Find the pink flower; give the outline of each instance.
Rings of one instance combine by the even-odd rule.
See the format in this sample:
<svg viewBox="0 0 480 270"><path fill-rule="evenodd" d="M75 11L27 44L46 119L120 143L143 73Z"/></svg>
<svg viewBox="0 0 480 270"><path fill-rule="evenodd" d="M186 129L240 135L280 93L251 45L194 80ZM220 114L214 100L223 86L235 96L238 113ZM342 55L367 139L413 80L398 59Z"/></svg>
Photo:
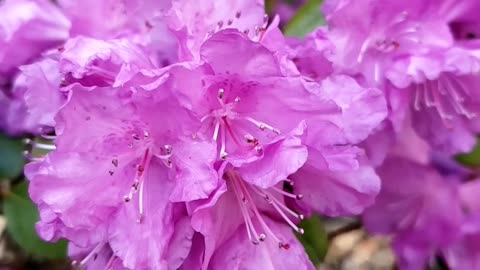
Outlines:
<svg viewBox="0 0 480 270"><path fill-rule="evenodd" d="M393 235L393 247L399 260L400 269L423 269L429 258L436 253L458 241L460 234L460 227L463 221L463 216L459 192L461 174L451 173L442 175L432 164L423 164L399 157L390 156L378 170L379 175L382 179L382 189L374 205L366 210L363 218L369 232Z"/></svg>
<svg viewBox="0 0 480 270"><path fill-rule="evenodd" d="M43 51L59 45L67 39L70 23L55 5L51 1L45 0L11 0L0 3L0 15L2 19L0 22L0 61L2 64L0 68L0 81L5 77L12 76L19 66L27 63L38 58Z"/></svg>
<svg viewBox="0 0 480 270"><path fill-rule="evenodd" d="M364 1L329 1L326 6L327 17L332 29L328 34L329 40L335 44L336 50L331 58L335 66L343 71L361 75L369 82L385 89L388 94L390 103L396 102L399 96L404 96L405 107L410 113L400 112L407 117L412 117L412 124L418 134L427 139L430 144L449 154L469 151L475 143L475 133L479 131L470 123L478 117L479 102L476 85L480 64L478 49L479 42L475 41L475 33L471 31L473 25L479 25L470 12L479 6L475 1L465 1L459 6L453 1L384 1L366 0ZM391 113L390 118L397 122L399 117Z"/></svg>
<svg viewBox="0 0 480 270"><path fill-rule="evenodd" d="M175 190L188 190L182 186L194 185L192 199L205 198L215 186L208 186L208 179L218 178L212 166L215 153L210 143L200 141L190 142L182 138L191 133L188 124L191 118L187 112L178 107L170 95L165 96L161 91L133 93L126 89L118 88L83 87L78 84L72 88L70 100L58 113L56 119L56 150L46 156L43 161L29 164L25 171L31 181L30 190L31 197L39 206L41 219L37 225L38 233L48 241L64 236L80 247L89 247L109 243L115 255L121 259L125 267L133 269L143 268L156 269L174 265L179 266L190 250L177 251L177 245L184 246L192 239L183 237L193 232L192 227L183 221L186 216L185 204L172 202L170 194ZM197 152L204 153L200 160L195 159ZM176 118L168 118L174 112ZM185 125L177 125L179 120Z"/></svg>
<svg viewBox="0 0 480 270"><path fill-rule="evenodd" d="M212 0L204 1L201 6L195 2L184 0L172 2L171 16L169 19L169 26L176 32L176 36L179 38L181 51L181 59L198 59L200 47L205 40L214 33L223 29L236 29L253 38L258 38L260 35L260 30L265 27L268 19L265 15L264 1L258 0L235 0L231 1L221 0L220 1Z"/></svg>
<svg viewBox="0 0 480 270"><path fill-rule="evenodd" d="M337 215L360 213L363 208L371 204L379 188L379 180L358 148L351 158L351 162L336 165L333 156L330 166L322 165L318 168L308 169L306 163L316 164L321 162L334 144L345 144L361 142L384 118L386 111L384 99L378 90L361 88L352 78L339 76L324 81L322 85L304 80L300 77L285 77L274 53L258 42L251 41L247 35L236 30L223 30L209 38L200 49L201 66L196 67L172 69L170 76L173 82L173 90L183 106L194 113L201 122L193 137L215 142L217 146L217 171L222 177L214 194L207 199L189 204L194 229L202 234L205 240L204 270L213 267L215 254L225 245L235 253L236 247L230 245L236 232L243 232L244 241L262 245L273 254L272 247L287 249L298 246L291 236L271 223L269 217L281 220L300 233L304 231L296 225L304 216L295 211L296 201L309 197L303 204L304 209L311 207L326 214ZM337 201L333 196L318 204L311 199L317 194L324 195L332 191L342 195ZM318 183L305 173L321 174L323 170L326 184ZM353 178L345 178L345 172L363 174L363 180L356 184ZM312 266L301 256L295 256L294 260L307 270ZM343 209L325 210L337 204L345 205ZM309 147L321 153L310 158ZM271 257L273 265L280 265L279 258ZM370 105L370 110L364 111L363 102ZM297 183L303 193L297 193ZM294 181L293 192L291 185Z"/></svg>

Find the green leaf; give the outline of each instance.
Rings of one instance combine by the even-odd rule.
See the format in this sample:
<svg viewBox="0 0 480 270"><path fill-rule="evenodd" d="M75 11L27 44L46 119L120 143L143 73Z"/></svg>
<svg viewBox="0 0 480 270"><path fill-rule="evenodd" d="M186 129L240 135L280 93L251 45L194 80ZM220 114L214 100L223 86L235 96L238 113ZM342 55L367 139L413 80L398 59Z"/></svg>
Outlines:
<svg viewBox="0 0 480 270"><path fill-rule="evenodd" d="M24 162L23 151L24 150L23 145L20 139L16 139L10 138L0 133L0 179L13 179L19 176L23 171Z"/></svg>
<svg viewBox="0 0 480 270"><path fill-rule="evenodd" d="M466 166L471 167L480 167L480 139L479 137L478 143L474 150L470 153L466 154L460 154L456 156L457 161L461 163Z"/></svg>
<svg viewBox="0 0 480 270"><path fill-rule="evenodd" d="M328 236L321 220L317 215L313 215L313 216L309 218L304 220L300 223L300 227L304 229L304 235L297 234L297 237L303 245L311 261L316 265L323 261L326 255L328 248Z"/></svg>
<svg viewBox="0 0 480 270"><path fill-rule="evenodd" d="M3 209L7 220L7 230L12 237L19 245L23 249L29 254L38 259L45 259L58 260L66 258L66 249L67 245L66 241L60 241L57 243L47 243L39 239L34 228L35 224L39 217L36 206L32 203L28 197L28 182L22 182L13 188L12 191L5 196Z"/></svg>
<svg viewBox="0 0 480 270"><path fill-rule="evenodd" d="M320 6L323 0L310 0L302 6L297 12L286 26L285 25L284 31L285 35L291 36L302 37L311 32L319 26L326 24L324 17L320 10Z"/></svg>

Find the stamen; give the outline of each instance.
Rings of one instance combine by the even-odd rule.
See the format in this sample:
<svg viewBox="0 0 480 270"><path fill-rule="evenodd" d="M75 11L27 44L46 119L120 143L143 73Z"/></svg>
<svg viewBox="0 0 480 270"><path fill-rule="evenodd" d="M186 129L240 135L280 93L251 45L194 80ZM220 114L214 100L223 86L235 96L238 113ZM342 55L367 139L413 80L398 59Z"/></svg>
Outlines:
<svg viewBox="0 0 480 270"><path fill-rule="evenodd" d="M252 207L251 207L257 219L263 228L267 233L267 234L271 236L273 240L279 243L279 244L282 243L273 232L266 223L262 217L259 211L255 205L253 204ZM248 192L243 180L239 179L238 182L242 188L244 190L248 200L252 201L253 202L253 200L249 192Z"/></svg>
<svg viewBox="0 0 480 270"><path fill-rule="evenodd" d="M264 131L266 129L271 130L273 132L277 134L280 134L280 131L278 129L274 128L271 126L267 124L256 120L250 117L244 117L244 119L254 124L259 127L260 130Z"/></svg>
<svg viewBox="0 0 480 270"><path fill-rule="evenodd" d="M268 25L269 19L269 18L268 14L264 14L263 21L263 28L266 29Z"/></svg>
<svg viewBox="0 0 480 270"><path fill-rule="evenodd" d="M144 195L144 183L143 180L140 184L139 201L139 216L137 220L138 225L139 224L142 223L144 215Z"/></svg>
<svg viewBox="0 0 480 270"><path fill-rule="evenodd" d="M164 145L164 150L165 150L167 155L173 154L172 153L172 151L173 149L171 145Z"/></svg>
<svg viewBox="0 0 480 270"><path fill-rule="evenodd" d="M220 157L223 161L224 160L227 158L228 154L226 151L226 135L225 128L221 133L221 142Z"/></svg>
<svg viewBox="0 0 480 270"><path fill-rule="evenodd" d="M285 179L284 181L288 183L289 185L293 187L294 185L294 181L290 179Z"/></svg>
<svg viewBox="0 0 480 270"><path fill-rule="evenodd" d="M39 136L43 138L43 139L50 140L54 140L56 139L56 135L47 135L43 134Z"/></svg>
<svg viewBox="0 0 480 270"><path fill-rule="evenodd" d="M275 203L272 199L271 205L272 204L275 209L289 225L296 231L300 234L303 234L304 232L304 230L295 225L285 214L282 210L278 205L279 204Z"/></svg>
<svg viewBox="0 0 480 270"><path fill-rule="evenodd" d="M118 257L114 255L113 254L107 263L105 267L105 270L112 270L113 268L113 264L117 258Z"/></svg>
<svg viewBox="0 0 480 270"><path fill-rule="evenodd" d="M219 89L217 97L219 98L217 99L223 99L225 91L222 87L221 89Z"/></svg>
<svg viewBox="0 0 480 270"><path fill-rule="evenodd" d="M235 196L239 205L244 221L246 228L247 234L250 240L253 244L258 245L261 240L257 233L247 209L246 208L244 204L246 203L245 196L241 191L241 190L237 185L235 179L231 179L232 187ZM243 194L241 195L242 199L240 201L240 195L239 193ZM260 234L263 235L263 239L266 239L265 238L264 234ZM252 236L253 233L253 238Z"/></svg>
<svg viewBox="0 0 480 270"><path fill-rule="evenodd" d="M51 144L46 144L37 142L33 142L32 145L32 147L44 150L48 150L51 151L56 150L56 146Z"/></svg>
<svg viewBox="0 0 480 270"><path fill-rule="evenodd" d="M255 27L255 36L258 36L260 34L261 30L259 26L257 24Z"/></svg>
<svg viewBox="0 0 480 270"><path fill-rule="evenodd" d="M147 170L151 160L152 155L149 154L149 148L145 152L145 153L141 163L137 166L137 170L134 181L128 195L123 197L125 202L130 202L132 199L134 194L139 191L138 203L138 207L139 215L136 221L138 224L142 223L144 216L144 183L143 176L145 171ZM170 146L165 144L164 149L171 154L171 148L167 147Z"/></svg>
<svg viewBox="0 0 480 270"><path fill-rule="evenodd" d="M215 127L213 135L213 140L216 141L217 141L218 137L218 134L220 126L220 122L218 121L216 121Z"/></svg>
<svg viewBox="0 0 480 270"><path fill-rule="evenodd" d="M34 157L30 151L26 150L22 152L24 153L23 154L24 158L31 162L39 162L44 160L44 157L42 156L38 157Z"/></svg>
<svg viewBox="0 0 480 270"><path fill-rule="evenodd" d="M300 200L304 197L303 196L302 194L292 194L285 191L281 189L276 187L272 187L271 189L282 195L298 200Z"/></svg>
<svg viewBox="0 0 480 270"><path fill-rule="evenodd" d="M202 123L207 119L211 117L214 117L210 114L203 116L200 120L201 124Z"/></svg>
<svg viewBox="0 0 480 270"><path fill-rule="evenodd" d="M84 259L79 262L75 260L76 261L72 261L72 266L75 267L82 267L86 265L92 258L96 258L101 249L104 247L105 243L102 242L96 246Z"/></svg>
<svg viewBox="0 0 480 270"><path fill-rule="evenodd" d="M251 135L249 134L248 134L244 136L247 143L255 145L255 146L258 145L259 141L258 143L258 139L257 139Z"/></svg>

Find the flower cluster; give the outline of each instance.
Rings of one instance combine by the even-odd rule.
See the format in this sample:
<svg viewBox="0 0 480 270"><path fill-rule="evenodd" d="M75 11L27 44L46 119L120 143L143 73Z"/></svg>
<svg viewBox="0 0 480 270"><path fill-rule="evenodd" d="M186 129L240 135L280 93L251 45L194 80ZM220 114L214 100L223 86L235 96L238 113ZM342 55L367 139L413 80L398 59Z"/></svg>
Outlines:
<svg viewBox="0 0 480 270"><path fill-rule="evenodd" d="M442 256L454 270L479 268L480 206L475 194L480 187L477 174L453 162L454 154L471 151L480 130L480 20L477 15L480 5L477 0L460 1L327 0L322 7L329 27L321 27L303 39L285 37L279 29L279 16L269 20L261 0L184 0L83 0L6 0L0 3L0 128L12 134L30 133L41 138L29 142L34 149L51 151L45 155L30 154L25 173L30 182L30 195L41 211L36 230L44 240L69 239L69 254L77 267L88 269L315 269L295 235L305 233L298 223L313 212L332 217L361 215L370 232L392 234L401 269L422 269L432 256Z"/></svg>

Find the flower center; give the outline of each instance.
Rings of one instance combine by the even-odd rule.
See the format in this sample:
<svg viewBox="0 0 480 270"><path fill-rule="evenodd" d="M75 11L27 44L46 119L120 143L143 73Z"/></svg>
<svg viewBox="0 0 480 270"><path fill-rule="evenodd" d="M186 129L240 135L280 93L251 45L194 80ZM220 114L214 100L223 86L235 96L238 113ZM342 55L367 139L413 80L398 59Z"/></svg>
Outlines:
<svg viewBox="0 0 480 270"><path fill-rule="evenodd" d="M268 130L278 135L280 131L272 126L248 116L244 116L236 111L237 104L241 102L240 97L236 97L232 100L228 101L225 97L225 91L222 87L218 92L217 99L221 108L213 110L202 118L200 122L204 123L213 128L212 138L219 145L220 151L220 159L225 160L228 156L227 149L227 140L229 137L237 149L242 149L246 151L254 150L258 154L263 154L263 146L260 144L259 139L241 127L245 123L250 125L254 125L256 129L263 131Z"/></svg>
<svg viewBox="0 0 480 270"><path fill-rule="evenodd" d="M302 199L303 195L289 193L281 189L274 187L267 189L262 189L245 183L245 182L237 172L233 170L228 170L225 175L225 178L229 187L233 192L237 200L246 228L247 234L251 242L256 245L264 241L267 237L271 237L274 241L278 243L279 248L289 249L290 245L281 240L270 228L265 221L260 211L256 205L252 193L256 194L270 204L275 212L277 212L287 224L297 232L303 234L304 230L298 227L291 217L299 221L303 220L304 216L295 212L285 205L282 197L292 198L298 200ZM256 219L260 225L260 229L253 225L253 219ZM285 181L292 183L290 179Z"/></svg>
<svg viewBox="0 0 480 270"><path fill-rule="evenodd" d="M159 154L154 153L151 146L147 146L145 150L144 151L143 156L139 164L136 165L136 169L134 178L133 183L128 194L123 198L126 203L130 202L138 192L138 214L137 223L142 223L144 216L144 193L145 175L151 163L152 158L156 158L161 160L167 168L172 168L172 163L171 158L173 149L171 145L164 145L160 150ZM132 135L133 140L138 141L142 140L142 137L136 134ZM119 163L118 159L113 159L112 164L117 168ZM143 135L143 139L149 139L149 132L145 131ZM134 144L130 143L128 146L132 148ZM113 176L113 171L108 172ZM150 143L146 142L147 145Z"/></svg>
<svg viewBox="0 0 480 270"><path fill-rule="evenodd" d="M361 63L369 49L372 49L381 53L391 53L397 51L402 44L403 47L420 42L420 38L418 34L419 27L417 23L411 22L407 20L408 16L408 12L402 12L390 20L381 25L382 29L378 29L378 32L371 33L370 37L367 38L361 46L359 55L357 61Z"/></svg>

